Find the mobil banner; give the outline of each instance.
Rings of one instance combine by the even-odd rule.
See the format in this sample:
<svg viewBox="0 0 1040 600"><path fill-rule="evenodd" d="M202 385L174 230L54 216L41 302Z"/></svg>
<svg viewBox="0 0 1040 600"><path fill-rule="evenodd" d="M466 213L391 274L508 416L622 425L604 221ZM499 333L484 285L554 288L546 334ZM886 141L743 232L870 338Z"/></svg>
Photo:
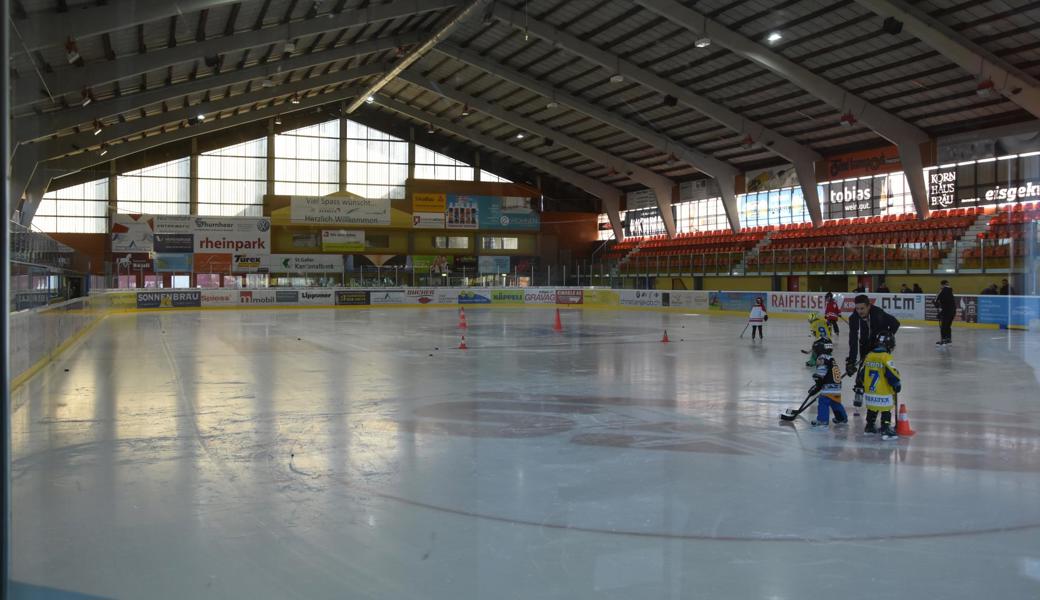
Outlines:
<svg viewBox="0 0 1040 600"><path fill-rule="evenodd" d="M555 289L547 288L524 288L524 304L556 304L556 294Z"/></svg>
<svg viewBox="0 0 1040 600"><path fill-rule="evenodd" d="M318 305L331 306L335 304L335 290L313 289L306 289L299 291L298 300L299 304L308 305Z"/></svg>
<svg viewBox="0 0 1040 600"><path fill-rule="evenodd" d="M327 197L292 196L290 202L291 222L296 223L303 223L323 225L380 225L389 226L391 222L391 201L387 198Z"/></svg>
<svg viewBox="0 0 1040 600"><path fill-rule="evenodd" d="M137 292L137 309L164 308L201 307L201 291L170 291L172 292L149 291L149 292Z"/></svg>
<svg viewBox="0 0 1040 600"><path fill-rule="evenodd" d="M202 306L233 306L239 304L239 291L235 290L217 289L201 290L201 302Z"/></svg>
<svg viewBox="0 0 1040 600"><path fill-rule="evenodd" d="M406 303L405 300L406 296L404 290L395 290L389 289L387 290L374 290L370 292L370 303L373 305L401 305Z"/></svg>
<svg viewBox="0 0 1040 600"><path fill-rule="evenodd" d="M492 303L496 305L520 305L524 304L524 290L520 289L501 289L501 290L492 290Z"/></svg>
<svg viewBox="0 0 1040 600"><path fill-rule="evenodd" d="M492 300L492 290L486 289L475 289L466 289L459 292L458 297L458 304L491 304Z"/></svg>
<svg viewBox="0 0 1040 600"><path fill-rule="evenodd" d="M423 305L436 303L436 296L437 292L435 288L410 288L405 290L404 303L409 304L418 304Z"/></svg>
<svg viewBox="0 0 1040 600"><path fill-rule="evenodd" d="M307 254L271 254L269 261L269 270L274 273L341 273L343 269L343 258L339 255Z"/></svg>
<svg viewBox="0 0 1040 600"><path fill-rule="evenodd" d="M365 232L362 230L358 231L346 230L322 230L321 237L322 251L327 252L352 253L360 253L365 251L366 245Z"/></svg>
<svg viewBox="0 0 1040 600"><path fill-rule="evenodd" d="M699 310L706 310L709 306L709 293L705 291L673 291L669 293L670 297L670 306L675 307Z"/></svg>
<svg viewBox="0 0 1040 600"><path fill-rule="evenodd" d="M577 305L583 303L583 289L559 289L556 293L556 303L564 305Z"/></svg>
<svg viewBox="0 0 1040 600"><path fill-rule="evenodd" d="M275 305L277 298L275 290L241 290L239 293L239 305Z"/></svg>
<svg viewBox="0 0 1040 600"><path fill-rule="evenodd" d="M194 253L205 253L243 254L248 253L269 254L271 246L270 240L271 228L270 219L249 217L194 217L192 223L194 234Z"/></svg>
<svg viewBox="0 0 1040 600"><path fill-rule="evenodd" d="M764 292L742 292L720 291L718 292L709 292L709 309L714 310L737 311L749 311L756 299L762 299L763 303L768 303L768 294Z"/></svg>
<svg viewBox="0 0 1040 600"><path fill-rule="evenodd" d="M622 306L637 307L662 307L662 292L655 290L621 290L619 293L619 301Z"/></svg>

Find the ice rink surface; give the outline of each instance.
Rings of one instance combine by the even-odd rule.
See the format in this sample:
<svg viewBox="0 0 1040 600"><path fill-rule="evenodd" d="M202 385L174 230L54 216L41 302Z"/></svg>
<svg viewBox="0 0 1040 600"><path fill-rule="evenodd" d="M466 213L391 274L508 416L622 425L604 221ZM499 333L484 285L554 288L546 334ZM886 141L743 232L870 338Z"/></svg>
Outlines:
<svg viewBox="0 0 1040 600"><path fill-rule="evenodd" d="M807 419L780 426L777 413L798 405L813 382L799 350L810 345L803 320L770 320L763 343L739 338L743 318L654 312L563 311L564 333L553 333L551 309L467 309L469 351L459 351L456 309L276 310L153 313L113 316L15 393L12 423L13 577L24 591L65 590L72 597L130 598L629 599L683 598L750 599L862 598L1033 599L1040 597L1040 346L1037 333L954 329L954 347L936 351L937 327L902 328L895 353L916 437L890 442L862 434L863 416L846 429L810 430ZM842 364L847 348L845 325L837 343ZM851 409L851 384L845 383L846 406ZM665 328L673 343L659 342Z"/></svg>

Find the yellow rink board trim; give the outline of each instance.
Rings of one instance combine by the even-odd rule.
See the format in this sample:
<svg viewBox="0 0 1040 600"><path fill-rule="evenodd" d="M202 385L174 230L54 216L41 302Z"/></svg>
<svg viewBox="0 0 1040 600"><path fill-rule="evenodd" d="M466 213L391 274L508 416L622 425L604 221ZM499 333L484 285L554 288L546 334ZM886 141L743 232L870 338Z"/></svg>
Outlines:
<svg viewBox="0 0 1040 600"><path fill-rule="evenodd" d="M57 358L58 356L81 340L96 327L103 320L108 316L105 313L100 316L60 345L47 355L38 360L31 366L12 380L11 387L12 392L16 390L28 381L42 369Z"/></svg>

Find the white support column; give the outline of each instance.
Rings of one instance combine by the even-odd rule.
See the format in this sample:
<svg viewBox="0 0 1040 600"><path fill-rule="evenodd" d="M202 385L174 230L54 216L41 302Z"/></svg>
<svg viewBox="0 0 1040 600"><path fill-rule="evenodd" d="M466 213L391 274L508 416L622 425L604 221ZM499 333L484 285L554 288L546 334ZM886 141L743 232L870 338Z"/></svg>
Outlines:
<svg viewBox="0 0 1040 600"><path fill-rule="evenodd" d="M805 161L796 161L794 164L795 169L803 195L803 199L808 209L813 225L819 227L822 223L822 207L821 200L818 195L817 181L814 163Z"/></svg>

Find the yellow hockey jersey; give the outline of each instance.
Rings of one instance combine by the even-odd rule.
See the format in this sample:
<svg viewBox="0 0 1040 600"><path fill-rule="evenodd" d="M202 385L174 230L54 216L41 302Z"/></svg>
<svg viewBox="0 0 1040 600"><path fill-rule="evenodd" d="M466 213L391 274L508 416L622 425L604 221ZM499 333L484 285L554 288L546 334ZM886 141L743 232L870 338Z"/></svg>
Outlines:
<svg viewBox="0 0 1040 600"><path fill-rule="evenodd" d="M829 337L827 323L825 319L818 317L818 318L809 322L810 334L814 339L818 339L822 337Z"/></svg>
<svg viewBox="0 0 1040 600"><path fill-rule="evenodd" d="M887 352L872 351L865 357L863 365L863 377L864 396L868 409L884 411L893 409L893 396L901 390L901 380L900 375L893 362L892 355Z"/></svg>

